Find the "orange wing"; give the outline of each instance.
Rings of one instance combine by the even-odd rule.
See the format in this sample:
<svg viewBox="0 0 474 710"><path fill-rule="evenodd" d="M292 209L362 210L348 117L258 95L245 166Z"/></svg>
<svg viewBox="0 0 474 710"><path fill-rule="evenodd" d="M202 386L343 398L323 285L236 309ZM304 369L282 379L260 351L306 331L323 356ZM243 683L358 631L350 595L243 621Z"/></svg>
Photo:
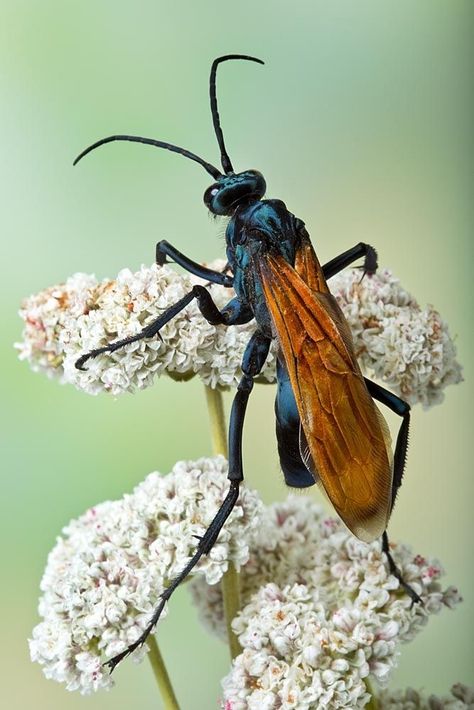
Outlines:
<svg viewBox="0 0 474 710"><path fill-rule="evenodd" d="M361 540L370 541L380 536L386 528L390 513L393 470L390 436L386 423L369 394L355 356L350 329L334 297L330 294L320 266L309 242L303 242L293 269L281 256L266 255L260 259L259 266L264 292L294 393L303 431L301 446L304 459L315 478L319 479L332 504L349 529Z"/></svg>

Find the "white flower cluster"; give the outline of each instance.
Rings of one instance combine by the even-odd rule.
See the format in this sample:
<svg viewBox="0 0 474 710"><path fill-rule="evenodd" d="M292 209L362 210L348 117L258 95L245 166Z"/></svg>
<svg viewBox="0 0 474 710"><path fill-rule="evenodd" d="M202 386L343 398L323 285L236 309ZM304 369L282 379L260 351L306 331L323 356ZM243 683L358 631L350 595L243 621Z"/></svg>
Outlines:
<svg viewBox="0 0 474 710"><path fill-rule="evenodd" d="M422 693L410 688L404 691L383 691L378 697L379 707L385 710L474 710L474 688L470 688L464 684L458 683L451 687L450 694L442 697L431 695L428 697Z"/></svg>
<svg viewBox="0 0 474 710"><path fill-rule="evenodd" d="M424 605L412 605L410 597L401 589L396 578L389 574L386 558L378 541L368 544L359 541L345 527L339 519L328 517L322 508L307 496L289 495L286 501L268 506L260 523L259 531L252 544L249 559L240 575L242 604L247 604L255 593L267 583L273 582L282 587L299 583L315 585L329 604L353 603L358 594L365 594L365 590L370 590L385 600L379 611L399 623L399 640L410 641L427 621L428 614L437 612L444 606L453 607L460 599L457 589L450 587L443 592L439 583L443 570L437 561L413 554L408 547L394 544L392 554L405 579L423 599ZM224 616L221 589L217 586L206 587L200 579L195 579L189 587L203 623L214 634L225 640Z"/></svg>
<svg viewBox="0 0 474 710"><path fill-rule="evenodd" d="M146 626L160 594L168 581L180 572L195 551L197 536L202 536L217 511L228 489L226 460L222 457L191 462L178 462L167 477L152 472L132 493L117 501L102 503L68 525L49 556L41 587L43 594L38 608L43 620L33 631L30 647L31 657L42 665L47 677L66 684L67 689L86 693L111 686L113 680L102 664L134 642ZM237 504L209 555L201 559L191 574L203 577L208 585L218 583L231 560L238 570L248 560L249 548L262 514L263 505L256 494L243 487ZM144 650L135 653L137 661L143 657Z"/></svg>
<svg viewBox="0 0 474 710"><path fill-rule="evenodd" d="M160 330L160 337L142 340L112 353L103 354L87 362L87 372L75 369L75 362L84 353L137 333L190 291L198 279L177 273L167 266L159 267L154 265L133 273L127 269L122 270L115 280L98 281L92 276L77 273L62 284L45 290L25 300L20 314L25 323L22 343L18 345L21 359L28 359L32 368L60 378L91 394L107 391L115 395L149 386L157 375L166 373L178 379L187 379L197 373L210 386L236 386L241 375L240 365L245 347L254 329L254 324L227 327L210 325L201 315L195 301L189 305ZM233 290L214 285L208 289L220 309L235 295ZM270 355L260 377L272 382L275 370L274 356ZM213 268L224 268L224 262L214 262Z"/></svg>
<svg viewBox="0 0 474 710"><path fill-rule="evenodd" d="M385 683L395 664L399 642L410 640L426 621L428 616L445 606L452 607L461 599L453 587L443 591L438 581L442 571L437 563L412 555L406 547L394 546L393 553L404 577L423 598L424 605L412 606L409 598L389 571L379 544L365 545L349 534L338 521L323 516L321 508L306 498L290 496L287 502L265 507L256 494L242 487L239 500L210 554L193 570L192 593L209 627L221 635L224 625L219 582L231 560L241 572L243 610L232 623L243 649L223 683L225 707L229 710L276 708L362 707L368 697L365 678ZM153 473L129 495L118 501L102 503L68 525L51 553L41 585L43 594L39 608L43 621L34 629L30 646L32 659L39 662L47 676L85 694L113 684L102 664L134 642L145 627L158 598L168 581L181 571L195 550L195 537L203 534L227 492L227 464L223 456L194 462L179 462L167 477ZM136 661L144 657L144 649L135 654Z"/></svg>
<svg viewBox="0 0 474 710"><path fill-rule="evenodd" d="M198 280L175 272L167 266L159 267L154 265L133 273L127 269L122 270L116 279L99 282L92 276L76 274L60 285L49 288L25 300L20 314L24 321L23 342L19 344L20 358L29 360L33 369L43 371L92 394L106 390L115 395L149 386L157 375L166 373L176 378L185 379L197 374L210 386L236 386L241 376L240 365L245 347L255 327L254 323L238 326L211 326L202 316L194 301L160 330L161 338L146 339L87 361L87 372L79 372L74 365L78 358L89 351L137 333L185 295ZM446 325L430 306L424 312L387 270L360 281L360 270L346 270L331 280L331 288L338 299L352 329L361 366L411 403L421 402L427 406L442 400L444 386L461 380L461 369L455 358L455 349ZM223 307L234 294L233 290L214 285L208 288L218 307ZM259 379L270 382L275 380L275 348L273 346ZM223 269L224 261L215 261L212 268Z"/></svg>
<svg viewBox="0 0 474 710"><path fill-rule="evenodd" d="M365 371L412 404L421 402L426 408L442 401L444 387L462 381L461 367L456 360L456 348L449 334L447 325L436 310L430 305L423 311L414 298L402 288L398 279L388 270L380 270L374 276L360 280L360 271L346 270L331 280L331 289L337 299L350 325L358 358Z"/></svg>
<svg viewBox="0 0 474 710"><path fill-rule="evenodd" d="M321 509L306 498L290 496L287 502L269 506L261 522L258 535L252 545L250 559L241 572L243 609L232 625L244 650L223 682L225 708L229 710L260 708L279 708L362 707L367 699L365 678L385 684L397 662L399 643L410 641L427 621L429 615L456 604L461 600L455 588L442 589L439 582L442 571L437 562L413 555L405 546L393 546L393 556L405 579L423 599L423 605L414 605L395 577L391 575L379 542L365 544L353 537L338 520L323 517ZM206 587L197 579L191 585L195 601L207 626L219 635L223 634L223 615L220 591L215 587Z"/></svg>

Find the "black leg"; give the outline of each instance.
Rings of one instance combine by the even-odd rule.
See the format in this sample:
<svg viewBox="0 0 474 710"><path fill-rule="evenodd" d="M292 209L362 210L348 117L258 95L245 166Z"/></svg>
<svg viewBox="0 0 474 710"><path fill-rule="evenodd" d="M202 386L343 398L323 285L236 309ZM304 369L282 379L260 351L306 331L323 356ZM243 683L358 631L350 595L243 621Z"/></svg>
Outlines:
<svg viewBox="0 0 474 710"><path fill-rule="evenodd" d="M161 265L166 264L166 256L170 257L173 261L189 272L212 283L216 283L227 287L231 287L233 283L233 278L232 276L209 269L188 258L177 249L164 239L156 244L156 264Z"/></svg>
<svg viewBox="0 0 474 710"><path fill-rule="evenodd" d="M364 378L368 389L371 396L378 401L386 406L392 411L403 419L397 438L394 456L394 467L392 497L392 509L394 504L397 493L402 481L406 459L408 445L410 418L410 408L409 404L388 390L367 378Z"/></svg>
<svg viewBox="0 0 474 710"><path fill-rule="evenodd" d="M377 269L377 253L374 247L361 242L360 243L326 263L322 268L325 278L328 279L335 275L358 259L364 257L364 263L361 269L363 269L363 275L367 274L371 275L375 273Z"/></svg>
<svg viewBox="0 0 474 710"><path fill-rule="evenodd" d="M211 550L217 538L220 531L235 505L239 495L239 481L231 481L230 485L230 489L215 517L199 542L195 553L189 562L182 571L170 584L160 597L160 601L153 614L148 625L136 641L122 652L108 661L104 664L110 668L111 673L121 661L138 648L143 645L159 619L166 603L179 585L189 574L201 558Z"/></svg>
<svg viewBox="0 0 474 710"><path fill-rule="evenodd" d="M396 565L391 554L387 532L385 531L382 536L382 550L386 555L389 567L390 573L394 575L398 580L401 586L412 599L412 606L416 603L423 605L423 601L419 595L415 591L404 579L400 571Z"/></svg>
<svg viewBox="0 0 474 710"><path fill-rule="evenodd" d="M243 481L242 452L242 439L244 418L249 397L254 384L253 379L262 369L268 354L271 340L257 330L252 336L245 350L242 363L243 376L240 382L232 405L229 428L229 480Z"/></svg>
<svg viewBox="0 0 474 710"><path fill-rule="evenodd" d="M113 342L106 346L90 351L79 358L75 363L75 367L80 370L84 370L84 365L88 359L93 358L103 353L107 352L111 353L129 344L145 338L150 338L159 334L159 330L189 304L195 296L192 290L155 320L135 335Z"/></svg>
<svg viewBox="0 0 474 710"><path fill-rule="evenodd" d="M107 352L113 352L127 345L145 338L149 338L159 335L159 330L188 305L193 299L197 300L199 308L204 318L213 325L222 324L228 325L248 322L253 316L250 310L237 299L233 299L220 311L214 303L211 296L205 287L196 285L193 289L175 304L168 309L154 321L148 325L135 335L113 342L106 346L91 351L83 355L76 361L75 367L82 371L87 360Z"/></svg>
<svg viewBox="0 0 474 710"><path fill-rule="evenodd" d="M409 404L388 390L367 378L364 378L368 389L372 397L386 406L392 411L403 418L398 435L394 455L394 467L392 493L392 509L394 504L397 492L402 482L407 453L410 418L410 408ZM400 584L411 598L413 603L423 603L421 598L405 580L396 565L391 554L387 532L385 531L382 537L382 550L386 555L388 562L390 571L398 580Z"/></svg>
<svg viewBox="0 0 474 710"><path fill-rule="evenodd" d="M112 671L124 658L134 651L144 643L158 621L166 603L179 585L188 575L203 556L208 554L214 545L223 526L233 509L238 499L240 483L243 479L242 456L242 437L244 418L248 399L253 386L253 379L260 371L266 359L270 344L270 340L257 331L251 338L244 354L242 369L244 374L240 382L233 403L231 414L229 432L229 468L228 477L230 481L230 487L227 495L204 535L199 541L196 551L191 559L182 571L170 584L161 596L160 601L153 614L148 625L138 639L121 653L105 663Z"/></svg>

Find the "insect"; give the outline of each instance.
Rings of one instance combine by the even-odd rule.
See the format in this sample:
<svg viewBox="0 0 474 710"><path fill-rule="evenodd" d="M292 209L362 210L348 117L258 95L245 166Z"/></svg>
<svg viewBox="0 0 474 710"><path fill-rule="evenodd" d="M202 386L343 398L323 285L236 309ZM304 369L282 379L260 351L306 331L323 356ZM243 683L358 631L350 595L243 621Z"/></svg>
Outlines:
<svg viewBox="0 0 474 710"><path fill-rule="evenodd" d="M361 242L321 267L302 220L291 213L280 199L263 200L267 185L262 174L254 169L236 173L225 147L216 98L216 75L219 64L230 60L263 61L251 56L233 54L215 58L210 71L210 101L213 124L221 155L222 171L188 150L162 141L130 135L113 135L102 139L82 151L73 164L95 149L114 140L138 142L173 151L200 164L215 181L204 193L204 203L212 214L229 218L226 230L227 269L221 273L197 264L164 240L156 244L156 262L162 266L168 257L187 271L210 282L234 288L236 296L220 311L205 286L198 285L139 333L89 352L78 359L75 366L82 370L87 360L105 352L112 352L138 340L157 336L162 327L194 300L208 323L230 325L255 321L255 330L248 343L242 360L242 375L232 405L229 429L229 491L187 565L165 590L145 630L135 643L107 663L111 669L146 640L158 620L167 600L203 556L209 553L238 498L243 475L242 436L246 408L253 385L266 360L272 340L278 340L276 412L276 430L281 467L287 484L298 489L320 484L345 525L361 540L369 542L381 537L390 569L415 603L422 600L403 579L390 554L386 528L404 472L411 410L404 400L361 375L349 327L334 296L328 291L327 280L362 257L364 274L372 275L378 266L375 248ZM380 402L402 418L393 455L387 424L373 400Z"/></svg>

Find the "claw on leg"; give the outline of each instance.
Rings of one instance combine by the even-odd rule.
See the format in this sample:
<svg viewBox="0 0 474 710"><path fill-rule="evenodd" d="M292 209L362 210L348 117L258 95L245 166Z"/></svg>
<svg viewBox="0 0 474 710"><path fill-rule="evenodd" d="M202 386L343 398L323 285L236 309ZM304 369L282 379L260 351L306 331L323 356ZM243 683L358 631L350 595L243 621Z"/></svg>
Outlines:
<svg viewBox="0 0 474 710"><path fill-rule="evenodd" d="M194 554L182 571L174 578L160 596L159 602L148 624L136 641L119 654L104 663L112 672L119 663L145 643L149 635L153 630L159 620L167 601L169 600L173 593L189 574L203 556L208 554L214 545L223 526L233 509L238 499L240 481L231 481L229 491L212 521L200 541Z"/></svg>
<svg viewBox="0 0 474 710"><path fill-rule="evenodd" d="M389 543L387 534L385 531L382 538L382 550L385 554L387 558L390 573L399 581L400 585L410 597L412 601L411 607L416 603L424 605L422 598L417 593L404 579L400 571L394 561L389 548Z"/></svg>
<svg viewBox="0 0 474 710"><path fill-rule="evenodd" d="M104 663L103 665L109 668L109 672L112 673L118 664L128 656L144 644L158 621L166 603L167 599L162 595L161 601L155 612L151 621L136 641L129 646L123 651Z"/></svg>
<svg viewBox="0 0 474 710"><path fill-rule="evenodd" d="M159 331L165 325L190 303L196 296L194 290L192 290L168 309L154 321L147 325L137 334L111 343L101 348L93 350L83 355L76 361L75 366L78 369L84 371L84 365L88 359L93 358L106 352L113 352L125 346L143 339L155 337L157 336L161 338Z"/></svg>

